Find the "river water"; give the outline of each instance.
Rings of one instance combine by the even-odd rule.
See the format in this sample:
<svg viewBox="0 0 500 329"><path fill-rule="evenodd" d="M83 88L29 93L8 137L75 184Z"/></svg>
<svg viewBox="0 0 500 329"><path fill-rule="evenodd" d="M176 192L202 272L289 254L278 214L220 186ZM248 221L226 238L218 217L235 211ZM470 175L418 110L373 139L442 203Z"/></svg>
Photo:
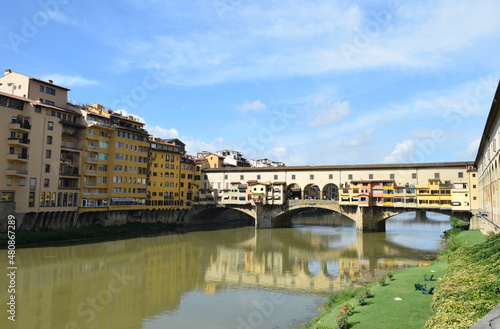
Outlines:
<svg viewBox="0 0 500 329"><path fill-rule="evenodd" d="M288 328L313 318L329 293L357 287L373 280L393 269L429 265L443 245L442 230L450 228L448 217L429 213L417 220L414 213L400 215L388 220L385 233L357 233L353 221L340 215L311 213L297 217L292 228L256 230L251 226L217 230L203 231L72 246L18 249L16 256L16 325L7 319L6 304L9 300L7 275L0 275L1 303L5 309L0 320L0 328L36 329L41 328L190 328ZM7 261L7 250L1 250L2 258Z"/></svg>

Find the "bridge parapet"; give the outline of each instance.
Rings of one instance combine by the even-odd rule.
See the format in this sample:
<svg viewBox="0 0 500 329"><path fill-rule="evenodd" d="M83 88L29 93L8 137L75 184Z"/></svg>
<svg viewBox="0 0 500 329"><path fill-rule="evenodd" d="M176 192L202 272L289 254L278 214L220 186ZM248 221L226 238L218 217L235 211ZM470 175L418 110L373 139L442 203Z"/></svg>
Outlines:
<svg viewBox="0 0 500 329"><path fill-rule="evenodd" d="M290 199L292 200L288 200L289 207L300 206L305 207L303 206L315 207L319 206L334 207L339 207L339 203L338 201L328 200L320 200L312 199L298 200Z"/></svg>

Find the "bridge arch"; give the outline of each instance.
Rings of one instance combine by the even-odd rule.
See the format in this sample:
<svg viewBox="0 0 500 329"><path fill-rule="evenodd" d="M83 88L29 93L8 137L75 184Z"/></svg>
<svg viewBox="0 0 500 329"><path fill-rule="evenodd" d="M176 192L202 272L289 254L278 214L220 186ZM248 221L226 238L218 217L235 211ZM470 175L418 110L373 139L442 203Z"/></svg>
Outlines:
<svg viewBox="0 0 500 329"><path fill-rule="evenodd" d="M341 213L355 222L355 217L350 213L342 212L338 203L339 202L316 200L310 200L306 199L304 200L289 200L287 207L282 208L275 212L271 216L271 227L280 227L287 226L291 225L291 218L295 215L301 212L312 208L329 210L337 213Z"/></svg>
<svg viewBox="0 0 500 329"><path fill-rule="evenodd" d="M206 207L200 207L197 209L186 209L186 212L189 212L189 217L186 213L186 216L181 216L184 218L189 218L189 224L223 223L226 222L251 221L255 221L255 211L252 206L248 205L244 207L237 206L233 207L229 206L219 207L214 207L210 206Z"/></svg>
<svg viewBox="0 0 500 329"><path fill-rule="evenodd" d="M284 227L291 225L291 217L296 214L306 209L315 208L330 210L341 214L349 218L355 222L357 231L372 232L385 232L385 221L393 216L409 212L427 211L435 213L440 213L449 216L453 216L465 221L469 222L471 215L469 211L451 211L451 209L418 208L370 207L365 207L345 205L340 206L337 201L323 200L298 200L294 199L288 201L287 205L275 206L273 207L265 206L256 213L256 226L259 228Z"/></svg>
<svg viewBox="0 0 500 329"><path fill-rule="evenodd" d="M317 259L313 260L310 260L306 261L303 265L303 270L306 275L310 278L312 278L316 277L320 275L322 271L321 266L321 260Z"/></svg>

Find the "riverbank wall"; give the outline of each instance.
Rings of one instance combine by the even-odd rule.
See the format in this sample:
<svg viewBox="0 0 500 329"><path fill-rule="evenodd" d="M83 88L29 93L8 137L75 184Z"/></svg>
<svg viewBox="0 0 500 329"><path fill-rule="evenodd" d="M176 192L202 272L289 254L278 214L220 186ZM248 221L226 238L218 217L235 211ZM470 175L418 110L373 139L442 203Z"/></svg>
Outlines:
<svg viewBox="0 0 500 329"><path fill-rule="evenodd" d="M51 212L37 212L18 214L14 212L14 203L5 202L7 203L0 203L0 232L6 232L8 219L9 215L15 217L17 230L22 231L35 231L56 230L94 226L119 226L131 223L176 223L184 225L199 225L232 222L251 219L244 213L227 208L216 208L212 206L202 205L197 205L190 208L182 209L157 209L135 210L110 210L104 211L84 212L79 214L75 211L69 212L65 211Z"/></svg>

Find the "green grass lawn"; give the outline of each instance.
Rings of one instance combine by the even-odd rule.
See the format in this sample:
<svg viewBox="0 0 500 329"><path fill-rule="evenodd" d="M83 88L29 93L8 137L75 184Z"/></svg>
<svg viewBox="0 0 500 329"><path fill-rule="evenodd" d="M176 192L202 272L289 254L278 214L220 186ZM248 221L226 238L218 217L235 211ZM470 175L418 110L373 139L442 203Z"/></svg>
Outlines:
<svg viewBox="0 0 500 329"><path fill-rule="evenodd" d="M464 231L460 233L456 236L457 242L461 244L461 245L468 246L473 245L484 242L486 238L479 230L472 230L468 231Z"/></svg>
<svg viewBox="0 0 500 329"><path fill-rule="evenodd" d="M445 274L448 268L448 252L437 262L428 267L420 267L407 269L396 272L392 281L387 278L385 286L381 286L377 283L373 283L370 287L372 298L367 299L368 304L360 307L356 298L352 298L348 302L355 305L354 314L347 319L351 328L363 329L367 328L374 329L402 329L422 329L432 314L431 307L433 296L424 294L414 288L415 283L427 284L427 287L436 287L437 283ZM335 320L343 305L336 305L314 320L305 328L336 328ZM469 246L484 242L486 238L477 230L472 231L464 231L455 236L454 244L458 246ZM424 274L434 275L435 282L424 281ZM396 296L402 300L395 300Z"/></svg>
<svg viewBox="0 0 500 329"><path fill-rule="evenodd" d="M369 304L362 306L358 305L357 299L352 299L348 302L355 305L354 313L349 319L350 328L390 329L388 328L401 329L423 328L428 318L431 314L431 309L432 295L423 294L419 291L415 291L414 283L427 283L427 287L434 287L437 281L428 282L424 280L424 274L430 275L434 274L434 278L438 278L443 276L447 267L447 261L443 260L428 267L422 267L406 269L395 273L393 280L386 279L386 286L381 286L377 283L372 284L370 288L373 297L366 300ZM333 328L335 328L335 319L341 310L341 305L333 308L320 319L318 324ZM393 299L397 297L401 298L400 302ZM312 328L320 327L317 325Z"/></svg>

